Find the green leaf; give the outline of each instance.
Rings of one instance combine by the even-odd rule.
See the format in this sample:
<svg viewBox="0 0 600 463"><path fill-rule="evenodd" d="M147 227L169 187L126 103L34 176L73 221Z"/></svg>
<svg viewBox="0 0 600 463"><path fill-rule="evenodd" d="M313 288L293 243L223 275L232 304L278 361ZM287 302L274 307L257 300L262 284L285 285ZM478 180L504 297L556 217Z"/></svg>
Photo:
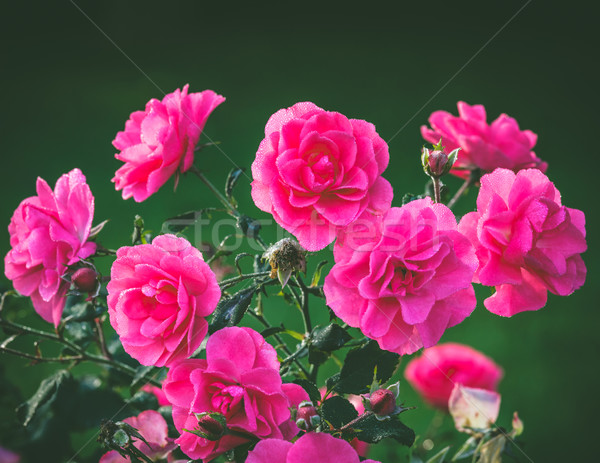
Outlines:
<svg viewBox="0 0 600 463"><path fill-rule="evenodd" d="M386 420L378 420L375 414L369 415L365 415L353 425L353 432L349 433L351 437L357 437L358 439L368 443L377 443L385 438L392 438L403 445L410 446L414 443L415 437L414 431L406 426L396 416Z"/></svg>
<svg viewBox="0 0 600 463"><path fill-rule="evenodd" d="M478 440L473 437L469 437L458 451L453 457L452 461L456 461L472 457L478 445Z"/></svg>
<svg viewBox="0 0 600 463"><path fill-rule="evenodd" d="M321 401L321 395L316 385L312 382L308 380L302 379L298 379L293 382L302 387L308 394L310 399L315 406Z"/></svg>
<svg viewBox="0 0 600 463"><path fill-rule="evenodd" d="M376 378L381 385L389 380L395 371L399 363L400 358L398 354L386 351L380 349L375 341L369 341L368 343L352 350L348 353L341 371L339 381L335 387L336 391L341 393L360 394L368 393L369 389L368 386L373 383L375 367L377 372Z"/></svg>
<svg viewBox="0 0 600 463"><path fill-rule="evenodd" d="M91 228L88 238L88 240L90 240L94 238L101 232L104 227L109 221L110 220L105 220L99 224Z"/></svg>
<svg viewBox="0 0 600 463"><path fill-rule="evenodd" d="M438 453L427 460L426 463L443 463L445 460L446 456L449 452L450 446L448 446L444 448L439 452Z"/></svg>
<svg viewBox="0 0 600 463"><path fill-rule="evenodd" d="M402 198L402 205L408 204L408 203L413 201L416 200L424 198L424 195L417 195L409 193L406 193Z"/></svg>
<svg viewBox="0 0 600 463"><path fill-rule="evenodd" d="M278 334L285 331L285 328L280 326L280 327L274 326L276 327L271 327L267 328L260 332L261 336L266 339L267 338L273 335Z"/></svg>
<svg viewBox="0 0 600 463"><path fill-rule="evenodd" d="M328 352L334 351L342 347L346 343L352 339L346 330L336 323L332 323L324 327L318 326L314 328L310 336L311 345L321 351Z"/></svg>
<svg viewBox="0 0 600 463"><path fill-rule="evenodd" d="M318 286L320 280L323 267L329 262L327 261L321 261L317 266L313 274L313 276L311 282L311 287L315 287Z"/></svg>
<svg viewBox="0 0 600 463"><path fill-rule="evenodd" d="M135 375L130 385L130 392L133 394L141 387L147 382L147 375L155 368L152 366L144 366L142 365L136 369Z"/></svg>
<svg viewBox="0 0 600 463"><path fill-rule="evenodd" d="M346 399L340 396L334 396L324 401L321 407L321 411L323 418L331 424L335 428L339 428L357 418L358 417L358 413L352 404Z"/></svg>
<svg viewBox="0 0 600 463"><path fill-rule="evenodd" d="M72 379L71 373L66 370L59 370L51 376L43 380L34 395L26 402L20 405L17 409L17 416L23 425L27 426L34 417L38 409L42 406L48 403L52 403L56 399L59 388L68 381Z"/></svg>
<svg viewBox="0 0 600 463"><path fill-rule="evenodd" d="M231 202L232 198L232 194L233 190L242 174L244 173L244 170L240 168L233 168L229 174L226 180L225 187L225 195Z"/></svg>
<svg viewBox="0 0 600 463"><path fill-rule="evenodd" d="M136 215L133 222L134 228L132 235L132 245L140 244L142 241L143 234L144 230L144 221L142 217L138 215Z"/></svg>
<svg viewBox="0 0 600 463"><path fill-rule="evenodd" d="M94 339L95 335L95 332L92 326L89 322L70 322L65 325L65 332L71 340L78 345L83 348L87 347Z"/></svg>
<svg viewBox="0 0 600 463"><path fill-rule="evenodd" d="M245 289L238 292L230 298L221 300L215 309L211 323L209 327L209 333L211 334L220 329L230 326L236 326L241 321L251 302L254 295L257 290L256 286Z"/></svg>

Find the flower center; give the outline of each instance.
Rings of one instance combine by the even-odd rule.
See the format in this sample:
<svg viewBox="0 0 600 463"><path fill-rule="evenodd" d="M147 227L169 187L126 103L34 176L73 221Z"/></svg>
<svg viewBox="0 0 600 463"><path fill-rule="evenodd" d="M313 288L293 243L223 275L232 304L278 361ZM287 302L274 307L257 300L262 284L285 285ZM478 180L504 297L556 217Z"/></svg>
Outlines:
<svg viewBox="0 0 600 463"><path fill-rule="evenodd" d="M394 273L388 285L391 292L398 295L405 295L408 289L412 288L413 276L412 272L406 269L406 267L400 263L397 263L394 269Z"/></svg>
<svg viewBox="0 0 600 463"><path fill-rule="evenodd" d="M215 390L215 394L212 396L211 401L215 411L225 414L235 413L242 406L242 402L244 393L244 388L238 385L226 385L218 383L214 385Z"/></svg>

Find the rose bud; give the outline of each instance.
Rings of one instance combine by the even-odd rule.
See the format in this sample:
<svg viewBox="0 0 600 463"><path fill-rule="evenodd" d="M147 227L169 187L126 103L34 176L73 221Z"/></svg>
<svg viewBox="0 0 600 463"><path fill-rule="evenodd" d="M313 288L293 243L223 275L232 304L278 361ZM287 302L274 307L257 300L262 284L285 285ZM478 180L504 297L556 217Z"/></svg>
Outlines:
<svg viewBox="0 0 600 463"><path fill-rule="evenodd" d="M222 414L213 412L206 412L197 414L198 421L197 428L187 432L190 432L196 435L211 441L215 441L221 438L225 433L227 429L226 426L226 419Z"/></svg>
<svg viewBox="0 0 600 463"><path fill-rule="evenodd" d="M71 280L77 290L81 292L92 292L96 289L97 283L97 275L96 271L91 268L87 267L83 267L74 272L71 278Z"/></svg>
<svg viewBox="0 0 600 463"><path fill-rule="evenodd" d="M300 402L296 415L296 425L301 429L308 431L314 430L320 423L321 419L316 409L310 401Z"/></svg>
<svg viewBox="0 0 600 463"><path fill-rule="evenodd" d="M426 148L423 148L422 157L422 162L423 168L426 174L433 178L438 178L448 173L452 167L457 158L459 149L454 150L447 155L443 150L441 139L439 144L434 146L433 152Z"/></svg>
<svg viewBox="0 0 600 463"><path fill-rule="evenodd" d="M393 413L396 409L396 397L392 391L388 389L379 389L371 393L369 400L371 409L376 415L381 416L387 416Z"/></svg>

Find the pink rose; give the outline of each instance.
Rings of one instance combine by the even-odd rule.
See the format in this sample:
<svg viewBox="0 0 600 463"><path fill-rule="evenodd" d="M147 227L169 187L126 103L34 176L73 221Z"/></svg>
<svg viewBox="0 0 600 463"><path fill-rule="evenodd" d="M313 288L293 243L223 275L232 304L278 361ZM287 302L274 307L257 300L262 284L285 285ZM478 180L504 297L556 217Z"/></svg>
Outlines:
<svg viewBox="0 0 600 463"><path fill-rule="evenodd" d="M188 85L184 85L182 92L178 89L164 97L162 101L152 99L147 103L144 111L133 112L125 125L125 130L117 134L113 144L120 152L114 156L125 164L118 169L113 180L116 190L123 190L123 199L133 197L136 202L143 201L156 192L176 171L185 172L193 165L194 151L209 114L226 99L211 90L188 94Z"/></svg>
<svg viewBox="0 0 600 463"><path fill-rule="evenodd" d="M435 346L425 350L421 356L410 361L407 366L404 374L406 379L419 394L430 404L441 409L447 409L449 399L455 384L462 384L463 386L496 391L499 382L503 375L502 369L491 359L480 352L468 346L455 343L447 343Z"/></svg>
<svg viewBox="0 0 600 463"><path fill-rule="evenodd" d="M168 437L168 426L161 414L153 410L147 410L142 412L136 417L130 417L123 420L126 423L138 430L141 436L146 440L149 445L140 440L135 438L134 446L152 460L161 460L167 457L177 446L173 441L173 439ZM113 450L103 455L98 463L120 463L129 462L130 458L122 457L117 451Z"/></svg>
<svg viewBox="0 0 600 463"><path fill-rule="evenodd" d="M310 432L302 436L294 443L276 439L268 439L259 441L255 447L248 455L246 463L336 463L340 462L347 463L359 463L360 459L357 453L347 441L337 438L323 432L317 433ZM364 460L363 463L379 463L372 460Z"/></svg>
<svg viewBox="0 0 600 463"><path fill-rule="evenodd" d="M337 231L351 223L366 210L378 213L385 212L390 206L393 197L392 186L380 176L388 165L389 157L387 145L376 132L374 125L362 120L350 119L339 113L326 111L309 102L303 102L277 112L270 117L265 129L265 139L260 143L255 160L252 165L252 196L255 203L261 210L272 213L277 223L295 236L303 247L310 251L317 251L324 248L335 239Z"/></svg>
<svg viewBox="0 0 600 463"><path fill-rule="evenodd" d="M537 135L528 130L521 131L516 120L502 113L491 125L487 125L485 108L481 105L475 105L471 106L463 102L458 102L459 118L445 111L436 111L429 118L431 129L426 126L421 126L421 132L424 139L433 144L437 144L441 137L446 153L460 147L458 157L450 173L463 178L469 178L469 170L480 169L485 172L490 172L499 167L510 169L516 171L527 168L536 168L544 172L547 168L547 163L541 161L532 150L537 140Z"/></svg>
<svg viewBox="0 0 600 463"><path fill-rule="evenodd" d="M10 279L18 292L31 298L35 310L45 320L58 326L65 304L65 296L70 286L69 282L61 278L67 271L67 267L94 254L97 244L88 241L94 213L94 199L84 176L79 169L75 169L59 178L53 191L43 179L38 177L36 187L37 195L23 200L13 214L9 228L11 248L5 258L5 276Z"/></svg>
<svg viewBox="0 0 600 463"><path fill-rule="evenodd" d="M220 298L221 293L214 274L204 260L201 253L186 240L172 235L162 235L156 237L151 244L120 248L111 270L111 280L107 287L108 293L108 310L111 324L119 336L126 352L144 365L164 366L191 356L200 345L207 333L209 327L205 318L213 312Z"/></svg>
<svg viewBox="0 0 600 463"><path fill-rule="evenodd" d="M562 206L559 192L548 178L536 169L523 170L516 174L506 169L498 169L481 178L481 187L477 201L477 211L465 215L461 221L459 228L474 244L480 264L473 280L487 286L496 286L495 294L484 301L484 305L489 311L502 316L510 316L523 311L538 310L547 303L547 290L558 295L568 295L583 285L586 275L586 268L580 254L587 249L585 237L585 217L582 211Z"/></svg>
<svg viewBox="0 0 600 463"><path fill-rule="evenodd" d="M206 359L190 359L174 365L169 370L163 386L167 398L173 405L173 417L175 425L181 435L176 441L186 455L193 459L208 461L230 449L248 441L243 434L264 438L292 439L293 435L284 435L280 426L286 431L290 431L290 402L282 386L276 351L260 334L249 328L229 327L220 330L210 336L206 348ZM210 441L185 430L196 430L198 422L197 414L216 411L224 416L229 429L238 433L228 434L216 441Z"/></svg>
<svg viewBox="0 0 600 463"><path fill-rule="evenodd" d="M378 222L358 224L370 230L372 237L368 240L364 234L348 232L334 247L335 265L325 280L324 289L327 303L340 318L351 326L360 328L367 337L377 340L381 348L403 355L412 353L423 347L428 347L437 343L446 329L463 321L474 309L476 301L471 281L477 264L474 250L468 239L458 232L455 217L447 207L441 204L433 204L430 198L413 201L400 208L392 208Z"/></svg>

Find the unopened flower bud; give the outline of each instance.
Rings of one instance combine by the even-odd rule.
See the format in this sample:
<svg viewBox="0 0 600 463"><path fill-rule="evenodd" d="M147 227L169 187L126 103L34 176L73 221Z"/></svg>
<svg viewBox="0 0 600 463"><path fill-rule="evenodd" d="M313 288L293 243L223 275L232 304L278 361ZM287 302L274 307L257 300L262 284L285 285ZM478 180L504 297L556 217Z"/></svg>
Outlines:
<svg viewBox="0 0 600 463"><path fill-rule="evenodd" d="M304 402L300 403L296 414L296 425L301 429L308 431L314 430L320 423L321 419L316 409L313 404L309 400Z"/></svg>
<svg viewBox="0 0 600 463"><path fill-rule="evenodd" d="M431 151L427 148L423 148L421 160L423 168L426 174L433 178L438 178L448 173L457 159L459 149L454 150L448 154L446 154L440 140L438 144L433 147L435 148Z"/></svg>
<svg viewBox="0 0 600 463"><path fill-rule="evenodd" d="M284 238L267 249L262 257L267 260L271 266L271 278L278 278L282 286L286 285L292 273L296 271L306 272L306 258L305 260L306 251L294 240L290 238Z"/></svg>
<svg viewBox="0 0 600 463"><path fill-rule="evenodd" d="M396 397L393 392L387 389L379 389L371 393L369 400L371 409L376 415L381 416L387 416L393 413L396 409Z"/></svg>
<svg viewBox="0 0 600 463"><path fill-rule="evenodd" d="M197 428L193 430L184 430L211 441L215 441L221 438L226 433L226 419L222 414L213 412L195 414L198 420Z"/></svg>
<svg viewBox="0 0 600 463"><path fill-rule="evenodd" d="M77 290L83 292L92 292L96 289L97 285L97 274L92 268L88 267L83 267L74 272L71 278L71 280Z"/></svg>
<svg viewBox="0 0 600 463"><path fill-rule="evenodd" d="M512 422L512 427L513 429L511 434L514 437L521 435L524 429L524 425L523 423L516 412L514 412Z"/></svg>

